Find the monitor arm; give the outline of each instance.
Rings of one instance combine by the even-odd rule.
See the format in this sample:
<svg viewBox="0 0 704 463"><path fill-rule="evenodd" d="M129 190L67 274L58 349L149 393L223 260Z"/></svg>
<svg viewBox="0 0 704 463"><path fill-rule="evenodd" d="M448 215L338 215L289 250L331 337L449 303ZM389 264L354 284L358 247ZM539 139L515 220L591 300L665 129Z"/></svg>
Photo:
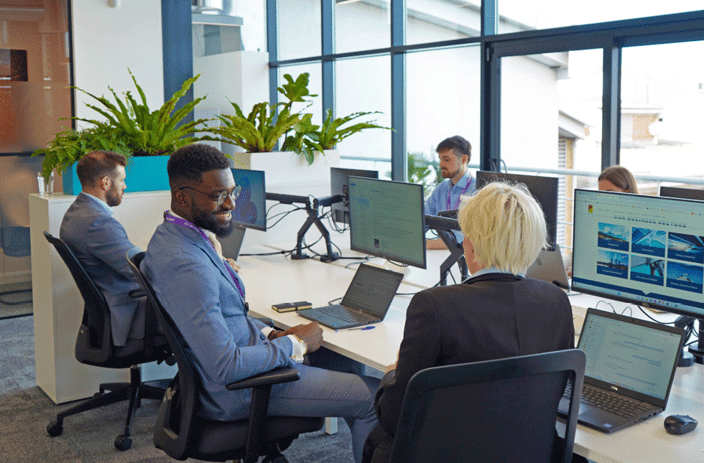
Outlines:
<svg viewBox="0 0 704 463"><path fill-rule="evenodd" d="M459 224L456 218L444 217L429 215L425 215L425 221L427 227L435 230L442 241L450 252L450 256L440 265L440 284L443 286L447 285L447 276L452 266L457 263L459 269L462 276L462 281L466 280L469 276L468 269L465 258L462 243L457 241L456 237L452 230L460 230Z"/></svg>
<svg viewBox="0 0 704 463"><path fill-rule="evenodd" d="M303 243L303 239L306 233L312 225L316 226L325 240L326 244L327 255L321 255L321 262L327 262L339 259L339 254L332 251L332 245L329 233L325 226L320 219L319 208L322 206L329 206L334 203L342 201L342 196L338 195L320 198L309 196L292 195L266 192L266 199L269 200L277 201L283 204L304 204L308 217L298 232L296 246L294 251L291 255L291 259L296 260L305 259L311 257L302 252Z"/></svg>
<svg viewBox="0 0 704 463"><path fill-rule="evenodd" d="M704 320L686 316L681 316L676 319L674 326L693 332L695 322L698 320L699 324L699 335L697 345L696 347L692 346L689 347L689 352L685 352L685 346L683 345L678 366L690 366L695 362L700 364L704 363L704 336L702 332L704 328ZM685 345L689 337L684 341Z"/></svg>

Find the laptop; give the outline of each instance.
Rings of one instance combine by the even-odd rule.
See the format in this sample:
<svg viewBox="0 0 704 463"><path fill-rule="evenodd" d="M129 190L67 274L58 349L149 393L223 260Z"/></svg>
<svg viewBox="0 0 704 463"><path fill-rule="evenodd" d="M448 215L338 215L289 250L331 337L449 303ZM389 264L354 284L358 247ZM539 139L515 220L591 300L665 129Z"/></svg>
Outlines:
<svg viewBox="0 0 704 463"><path fill-rule="evenodd" d="M401 273L370 265L360 264L340 304L334 304L322 307L296 311L299 315L310 320L316 321L323 325L337 330L350 328L379 322L384 319L403 277Z"/></svg>
<svg viewBox="0 0 704 463"><path fill-rule="evenodd" d="M217 239L221 242L223 256L229 258L236 260L238 258L245 235L246 228L237 225L233 225L232 233L226 237Z"/></svg>
<svg viewBox="0 0 704 463"><path fill-rule="evenodd" d="M672 326L660 324L588 308L581 333L578 348L586 353L586 365L583 389L578 418L579 423L609 434L661 413L666 407L684 338L684 330ZM567 395L561 400L559 410L561 415L565 417L569 404ZM594 397L604 396L603 400Z"/></svg>
<svg viewBox="0 0 704 463"><path fill-rule="evenodd" d="M532 265L528 269L526 273L526 277L533 278L549 282L554 284L561 288L569 290L569 281L559 245L555 244L552 249L547 248L542 250Z"/></svg>

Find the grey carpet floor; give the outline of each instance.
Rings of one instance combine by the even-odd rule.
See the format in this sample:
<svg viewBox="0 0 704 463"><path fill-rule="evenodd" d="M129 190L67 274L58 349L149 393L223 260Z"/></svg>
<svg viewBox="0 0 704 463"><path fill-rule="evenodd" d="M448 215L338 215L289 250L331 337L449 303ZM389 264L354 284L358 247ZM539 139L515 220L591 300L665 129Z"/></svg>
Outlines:
<svg viewBox="0 0 704 463"><path fill-rule="evenodd" d="M123 431L127 407L126 401L66 418L63 435L52 438L46 432L46 425L54 419L56 413L71 404L55 405L36 384L34 357L33 316L0 320L0 462L163 462L174 461L152 445L152 430L158 407L157 401L144 400L132 428L133 444L130 450L121 453L113 447L114 438ZM321 431L300 436L285 453L290 463L316 462L329 463L352 463L349 429L343 420L338 420L338 434L330 436Z"/></svg>

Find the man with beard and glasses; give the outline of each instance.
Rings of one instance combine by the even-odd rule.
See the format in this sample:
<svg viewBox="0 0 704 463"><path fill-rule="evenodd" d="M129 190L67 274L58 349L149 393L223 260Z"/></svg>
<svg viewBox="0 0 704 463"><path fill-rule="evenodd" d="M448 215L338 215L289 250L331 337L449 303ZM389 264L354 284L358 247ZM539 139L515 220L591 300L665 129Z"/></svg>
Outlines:
<svg viewBox="0 0 704 463"><path fill-rule="evenodd" d="M103 292L111 312L111 327L113 342L116 346L124 346L128 339L144 339L145 319L146 298L133 298L128 295L130 291L139 289L125 257L126 252L134 246L130 241L124 228L113 216L112 207L120 205L126 186L126 158L118 153L107 151L93 151L83 156L77 163L76 170L82 187L82 191L64 215L60 229L60 237L71 249L95 283Z"/></svg>
<svg viewBox="0 0 704 463"><path fill-rule="evenodd" d="M465 195L471 195L475 190L475 182L468 168L468 164L471 158L471 144L461 136L456 135L443 140L436 148L439 158L439 165L442 177L446 180L438 184L426 201L426 215L438 215L439 212L459 209L460 198ZM439 239L429 239L426 244L428 249L446 249L444 242ZM462 241L462 236L457 232L458 241Z"/></svg>
<svg viewBox="0 0 704 463"><path fill-rule="evenodd" d="M203 388L199 393L202 413L206 418L225 421L245 418L249 413L250 391L228 391L224 385L280 367L295 367L300 372L300 380L272 386L269 415L277 416L344 417L351 428L354 460L360 462L363 443L376 421L372 403L379 379L362 376L363 365L321 347L322 329L315 322L278 331L249 316L243 280L219 257L207 235L208 230L221 238L232 230L232 212L241 189L234 181L228 158L216 148L202 144L194 144L179 149L170 156L167 166L171 191L171 210L164 212L164 223L158 226L149 243L141 268L188 346L187 351L202 380Z"/></svg>

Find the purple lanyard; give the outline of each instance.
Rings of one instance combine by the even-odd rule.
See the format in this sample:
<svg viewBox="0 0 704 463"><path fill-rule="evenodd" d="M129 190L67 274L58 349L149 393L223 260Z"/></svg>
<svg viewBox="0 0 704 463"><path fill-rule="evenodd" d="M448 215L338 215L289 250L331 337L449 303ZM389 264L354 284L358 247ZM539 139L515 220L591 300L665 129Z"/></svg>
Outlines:
<svg viewBox="0 0 704 463"><path fill-rule="evenodd" d="M448 193L446 206L446 210L449 210L458 209L461 200L461 196L465 194L470 186L472 182L473 178L470 178L467 184L460 195L459 195L456 206L453 208L451 208L451 195L452 189L454 188L454 184L449 190Z"/></svg>
<svg viewBox="0 0 704 463"><path fill-rule="evenodd" d="M207 243L209 244L215 249L213 244L208 238L202 230L190 222L182 218L173 216L168 213L168 211L164 211L164 219L168 222L178 225L184 226L198 232ZM235 276L234 272L227 263L223 262L223 264L230 274L243 300L244 300L244 293L241 287L237 277Z"/></svg>

